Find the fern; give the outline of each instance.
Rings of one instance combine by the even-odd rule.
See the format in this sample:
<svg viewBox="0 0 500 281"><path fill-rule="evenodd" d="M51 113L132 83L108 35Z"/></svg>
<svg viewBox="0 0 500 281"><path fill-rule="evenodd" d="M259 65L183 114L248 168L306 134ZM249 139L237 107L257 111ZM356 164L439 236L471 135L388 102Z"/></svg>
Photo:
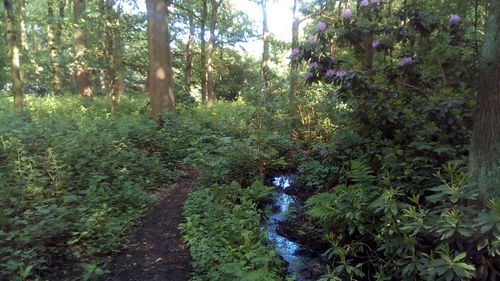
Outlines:
<svg viewBox="0 0 500 281"><path fill-rule="evenodd" d="M376 178L373 174L373 171L369 166L362 162L357 160L352 160L351 163L351 170L349 174L349 177L353 182L363 184L373 184Z"/></svg>
<svg viewBox="0 0 500 281"><path fill-rule="evenodd" d="M336 209L334 207L336 201L338 197L336 194L330 193L320 193L310 197L306 202L309 207L307 214L314 218L324 221L329 220L335 217L337 213Z"/></svg>

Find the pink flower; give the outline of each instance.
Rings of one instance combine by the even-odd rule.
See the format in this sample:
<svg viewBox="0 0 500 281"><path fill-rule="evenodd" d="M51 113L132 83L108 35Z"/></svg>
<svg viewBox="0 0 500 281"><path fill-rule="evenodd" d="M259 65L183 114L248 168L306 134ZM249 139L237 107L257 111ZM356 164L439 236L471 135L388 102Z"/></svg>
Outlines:
<svg viewBox="0 0 500 281"><path fill-rule="evenodd" d="M349 9L344 9L341 14L342 18L347 19L352 17L352 11Z"/></svg>
<svg viewBox="0 0 500 281"><path fill-rule="evenodd" d="M376 48L380 45L380 41L378 40L373 40L371 46L373 47L371 48Z"/></svg>
<svg viewBox="0 0 500 281"><path fill-rule="evenodd" d="M326 72L326 75L329 76L333 76L335 73L336 72L332 69L328 69Z"/></svg>
<svg viewBox="0 0 500 281"><path fill-rule="evenodd" d="M318 67L318 63L316 62L312 62L310 65L311 68L317 68Z"/></svg>
<svg viewBox="0 0 500 281"><path fill-rule="evenodd" d="M368 0L364 0L360 2L360 7L364 7L369 5L369 1Z"/></svg>
<svg viewBox="0 0 500 281"><path fill-rule="evenodd" d="M457 14L452 14L449 19L449 23L452 24L456 24L460 22L461 21L461 17Z"/></svg>
<svg viewBox="0 0 500 281"><path fill-rule="evenodd" d="M319 22L316 26L316 30L319 32L320 31L322 31L326 29L326 24L323 22Z"/></svg>
<svg viewBox="0 0 500 281"><path fill-rule="evenodd" d="M322 156L324 156L326 153L326 151L322 150L318 153Z"/></svg>
<svg viewBox="0 0 500 281"><path fill-rule="evenodd" d="M381 1L377 0L371 0L370 3L373 4L377 4Z"/></svg>
<svg viewBox="0 0 500 281"><path fill-rule="evenodd" d="M309 38L309 42L312 43L316 43L317 41L317 36L313 36Z"/></svg>
<svg viewBox="0 0 500 281"><path fill-rule="evenodd" d="M289 57L290 58L292 58L300 53L300 50L297 48L293 48Z"/></svg>
<svg viewBox="0 0 500 281"><path fill-rule="evenodd" d="M412 62L413 58L412 60L412 57L408 56L403 57L399 62L399 65L402 66L407 64L411 62Z"/></svg>
<svg viewBox="0 0 500 281"><path fill-rule="evenodd" d="M307 72L304 74L304 78L307 79L311 77L312 77L313 74L311 72Z"/></svg>
<svg viewBox="0 0 500 281"><path fill-rule="evenodd" d="M337 77L340 77L338 78L345 76L347 73L347 71L341 69L341 70L336 71L336 73L335 73Z"/></svg>

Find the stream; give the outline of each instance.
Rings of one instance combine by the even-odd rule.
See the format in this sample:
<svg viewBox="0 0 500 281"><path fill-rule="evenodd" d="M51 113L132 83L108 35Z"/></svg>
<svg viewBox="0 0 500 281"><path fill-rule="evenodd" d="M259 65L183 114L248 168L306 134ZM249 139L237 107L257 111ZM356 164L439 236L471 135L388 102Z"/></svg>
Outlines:
<svg viewBox="0 0 500 281"><path fill-rule="evenodd" d="M272 194L274 208L272 208L272 213L268 215L268 217L265 223L267 228L269 239L274 245L276 252L288 263L287 272L289 274L296 277L296 281L309 281L318 280L314 276L313 272L315 268L322 267L320 260L319 255L311 255L311 251L301 244L294 242L285 237L280 235L277 230L280 222L286 221L286 214L292 204L296 203L297 199L292 196L285 193L285 190L291 186L292 182L292 178L287 176L281 176L279 177L274 177L272 181L273 185L277 187Z"/></svg>

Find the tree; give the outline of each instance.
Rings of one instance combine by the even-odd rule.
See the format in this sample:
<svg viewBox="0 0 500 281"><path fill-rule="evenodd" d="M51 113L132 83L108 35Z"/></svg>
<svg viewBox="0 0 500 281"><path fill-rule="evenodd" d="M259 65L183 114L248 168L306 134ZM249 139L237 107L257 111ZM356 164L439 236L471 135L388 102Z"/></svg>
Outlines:
<svg viewBox="0 0 500 281"><path fill-rule="evenodd" d="M150 102L152 109L150 115L155 117L167 111L175 111L175 102L171 64L171 60L169 40L168 11L168 6L170 2L159 0L146 0L148 28L148 46L149 68L149 88Z"/></svg>
<svg viewBox="0 0 500 281"><path fill-rule="evenodd" d="M299 27L300 23L299 12L299 7L301 0L294 0L293 8L292 37L292 42L291 44L292 50L298 49L299 45ZM293 59L291 63L290 74L290 97L292 100L292 104L297 94L297 87L298 81L297 77L296 72L298 68L298 63Z"/></svg>
<svg viewBox="0 0 500 281"><path fill-rule="evenodd" d="M490 1L489 13L485 29L484 41L480 53L479 60L480 64L476 106L469 159L469 173L471 178L471 182L477 183L485 196L498 196L500 192L499 188L500 184L500 82L500 10L500 1Z"/></svg>
<svg viewBox="0 0 500 281"><path fill-rule="evenodd" d="M202 9L200 21L200 42L201 56L200 60L201 66L201 94L202 102L206 102L207 92L207 82L208 78L207 69L207 55L205 35L206 29L206 23L208 19L208 0L202 0Z"/></svg>
<svg viewBox="0 0 500 281"><path fill-rule="evenodd" d="M262 65L262 72L266 89L269 89L271 86L271 81L269 65L270 51L270 35L268 27L267 18L267 0L262 0L261 2L263 21L263 42Z"/></svg>
<svg viewBox="0 0 500 281"><path fill-rule="evenodd" d="M105 12L107 20L106 25L106 41L105 45L109 79L108 88L112 103L111 112L113 115L116 110L116 104L118 100L124 93L124 83L125 71L123 63L122 41L120 28L121 24L121 15L120 6L119 4L115 11L115 0L106 0L106 2L103 1L102 5Z"/></svg>
<svg viewBox="0 0 500 281"><path fill-rule="evenodd" d="M23 82L21 74L21 70L20 59L22 50L21 43L21 20L22 16L20 6L21 4L19 0L4 0L4 6L6 22L6 32L11 64L11 73L12 91L14 98L14 110L20 116L23 112L23 102L24 98L23 93Z"/></svg>
<svg viewBox="0 0 500 281"><path fill-rule="evenodd" d="M189 31L189 35L188 40L186 44L185 51L185 56L186 62L184 70L184 84L185 82L184 88L187 94L189 94L191 90L191 82L193 58L193 47L195 40L195 25L194 18L195 16L193 10L193 0L187 0L186 3L187 7L186 8L188 13L187 15L188 19Z"/></svg>
<svg viewBox="0 0 500 281"><path fill-rule="evenodd" d="M218 10L223 0L211 0L211 6L210 27L209 25L210 31L210 36L208 45L207 50L207 60L206 64L207 80L207 104L210 108L216 99L214 89L214 76L213 59L213 55L215 48L216 36L215 32L217 23Z"/></svg>
<svg viewBox="0 0 500 281"><path fill-rule="evenodd" d="M92 100L93 94L90 77L84 57L86 52L87 38L87 34L82 17L85 12L86 8L86 4L85 0L74 0L73 4L74 30L74 52L76 63L76 90L79 95L87 99Z"/></svg>
<svg viewBox="0 0 500 281"><path fill-rule="evenodd" d="M54 93L59 94L62 92L61 85L61 73L59 61L60 59L59 49L61 41L62 26L61 21L63 20L66 1L62 0L59 1L59 12L57 16L55 15L54 10L54 0L47 0L47 41L50 52L51 77L52 83L52 89Z"/></svg>

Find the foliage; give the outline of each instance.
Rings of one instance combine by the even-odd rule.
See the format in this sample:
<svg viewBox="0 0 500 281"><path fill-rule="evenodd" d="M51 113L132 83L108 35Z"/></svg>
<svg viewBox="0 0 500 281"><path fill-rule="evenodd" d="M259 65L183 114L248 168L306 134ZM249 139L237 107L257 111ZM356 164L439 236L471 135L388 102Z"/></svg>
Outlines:
<svg viewBox="0 0 500 281"><path fill-rule="evenodd" d="M499 274L497 266L499 261L500 216L498 199L491 199L485 207L478 198L479 191L474 186L466 184L467 175L455 165L447 165L434 175L444 184L424 190L425 196L418 195L408 198L399 186L395 186L389 181L375 185L373 171L367 166L359 162L352 161L352 170L347 174L352 183L335 186L329 193L320 193L309 198L307 203L310 207L308 214L319 220L328 234L327 238L332 247L324 254L337 264L330 275L335 276L353 278L365 276L370 280L481 280L493 280Z"/></svg>
<svg viewBox="0 0 500 281"><path fill-rule="evenodd" d="M90 262L89 258L115 250L123 240L124 236L151 203L152 199L146 191L166 185L175 174L176 162L184 157L182 146L184 141L171 135L174 131L162 129L153 121L141 116L130 116L131 111L114 119L106 115L107 103L102 100L85 107L74 97L30 98L30 121L6 122L14 119L12 113L2 113L0 133L0 178L1 225L0 234L0 275L12 280L22 279L26 280L46 277L52 273L70 271L61 267L70 262ZM144 101L140 99L135 101L136 110ZM95 267L91 274L99 271Z"/></svg>
<svg viewBox="0 0 500 281"><path fill-rule="evenodd" d="M367 6L358 8L351 14L320 18L329 26L323 30L311 29L316 39L305 42L292 60L307 62L310 68L306 76L307 83L333 86L329 95L331 107L325 113L335 125L334 132L326 141L304 151L299 170L302 175L302 181L314 194L307 202L309 209L308 214L322 225L325 237L333 246L325 254L332 262L331 272L323 279L404 280L493 280L498 276L498 235L495 229L498 199L490 197L488 202L478 199L478 187L468 184L463 169L470 137L476 64L475 32L467 26L468 22L450 22L448 10L433 9L423 1L400 6L387 14L387 6L377 1L367 1ZM335 56L331 55L331 39L339 48Z"/></svg>
<svg viewBox="0 0 500 281"><path fill-rule="evenodd" d="M182 224L181 228L194 260L193 266L199 275L194 280L249 280L280 280L281 265L274 251L269 246L265 246L264 232L261 225L261 212L257 207L258 203L267 197L273 188L262 186L262 178L257 176L262 174L264 170L272 168L281 151L285 151L293 144L286 134L278 135L271 132L265 121L266 114L261 108L240 104L217 103L212 109L199 108L196 115L182 118L194 137L190 142L189 155L184 161L200 169L197 189L191 192L185 206L186 223Z"/></svg>
<svg viewBox="0 0 500 281"><path fill-rule="evenodd" d="M202 187L191 193L185 205L185 214L187 221L181 227L186 241L190 249L191 254L195 260L194 264L195 270L201 274L194 280L234 280L280 280L278 273L280 262L272 248L263 244L264 232L260 223L260 215L256 206L258 200L271 191L257 181L249 187L243 188L237 182L221 185L216 184L208 187Z"/></svg>

